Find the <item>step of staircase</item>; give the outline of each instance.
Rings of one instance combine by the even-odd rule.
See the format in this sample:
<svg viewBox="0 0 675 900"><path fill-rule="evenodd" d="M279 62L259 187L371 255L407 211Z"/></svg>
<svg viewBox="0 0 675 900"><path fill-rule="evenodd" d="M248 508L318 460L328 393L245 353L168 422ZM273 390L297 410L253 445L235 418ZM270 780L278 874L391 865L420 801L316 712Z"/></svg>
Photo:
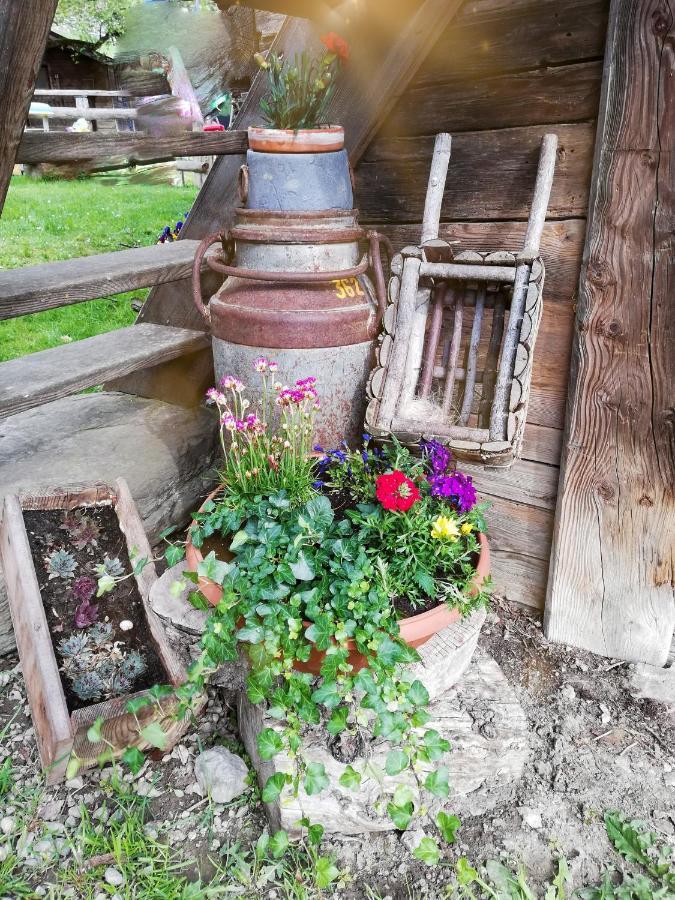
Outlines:
<svg viewBox="0 0 675 900"><path fill-rule="evenodd" d="M29 355L0 364L0 419L103 383L109 379L116 378L156 365L209 346L210 336L204 332L147 323L142 323Z"/></svg>
<svg viewBox="0 0 675 900"><path fill-rule="evenodd" d="M0 271L0 320L37 312L190 277L194 257L199 241L186 239L169 243L99 254L4 271Z"/></svg>

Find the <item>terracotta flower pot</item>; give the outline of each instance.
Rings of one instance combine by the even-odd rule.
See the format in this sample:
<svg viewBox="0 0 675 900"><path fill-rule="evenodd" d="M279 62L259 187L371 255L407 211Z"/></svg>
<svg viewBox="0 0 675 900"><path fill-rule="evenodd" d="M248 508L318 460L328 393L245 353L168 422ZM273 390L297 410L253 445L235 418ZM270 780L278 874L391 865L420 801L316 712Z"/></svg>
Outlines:
<svg viewBox="0 0 675 900"><path fill-rule="evenodd" d="M456 609L451 609L444 602L432 609L414 616L399 620L400 637L409 645L417 649L437 633L460 619L460 612ZM476 572L472 580L471 593L477 593L482 583L490 575L490 556L488 540L485 534L479 533L480 552ZM222 588L215 582L201 575L198 581L199 588L210 604L217 606L222 596ZM295 668L300 671L318 674L324 658L324 652L313 649L306 663L295 662ZM201 550L193 545L188 534L186 549L186 560L190 570L196 571L198 564L204 559ZM353 642L349 640L348 644L350 651L349 662L357 672L366 665L366 658L358 652ZM221 489L220 487L209 494L207 501L215 499Z"/></svg>
<svg viewBox="0 0 675 900"><path fill-rule="evenodd" d="M249 146L251 150L269 153L317 153L338 151L344 148L344 129L340 126L326 126L321 128L295 130L291 129L278 129L259 127L248 127L248 134Z"/></svg>

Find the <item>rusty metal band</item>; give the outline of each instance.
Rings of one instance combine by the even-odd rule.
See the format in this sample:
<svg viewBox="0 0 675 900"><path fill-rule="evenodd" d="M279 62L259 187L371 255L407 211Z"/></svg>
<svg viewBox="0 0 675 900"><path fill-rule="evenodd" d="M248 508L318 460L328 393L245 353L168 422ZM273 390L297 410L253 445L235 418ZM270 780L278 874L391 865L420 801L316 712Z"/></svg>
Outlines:
<svg viewBox="0 0 675 900"><path fill-rule="evenodd" d="M232 227L230 234L234 240L276 244L316 244L347 243L364 240L366 234L361 227L326 229L320 230L316 229L291 227L283 228L276 227L272 229L266 226L243 225Z"/></svg>
<svg viewBox="0 0 675 900"><path fill-rule="evenodd" d="M268 219L273 220L281 218L285 220L289 218L294 218L305 219L311 221L318 221L329 218L355 218L359 215L357 209L344 210L340 209L334 209L307 211L301 210L260 210L244 208L239 208L235 209L235 214L238 220L244 220L248 218L256 220L262 219L263 220Z"/></svg>
<svg viewBox="0 0 675 900"><path fill-rule="evenodd" d="M262 309L253 309L230 304L221 304L216 298L212 318L212 331L213 337L235 344L250 346L258 346L274 349L310 349L335 347L361 343L374 337L377 332L376 316L369 315L367 307L292 310Z"/></svg>
<svg viewBox="0 0 675 900"><path fill-rule="evenodd" d="M327 282L354 277L365 274L369 266L368 253L364 255L357 266L342 270L332 271L309 272L265 271L242 268L224 263L220 252L206 258L206 263L212 270L230 277L259 281L265 281L289 284L309 284Z"/></svg>

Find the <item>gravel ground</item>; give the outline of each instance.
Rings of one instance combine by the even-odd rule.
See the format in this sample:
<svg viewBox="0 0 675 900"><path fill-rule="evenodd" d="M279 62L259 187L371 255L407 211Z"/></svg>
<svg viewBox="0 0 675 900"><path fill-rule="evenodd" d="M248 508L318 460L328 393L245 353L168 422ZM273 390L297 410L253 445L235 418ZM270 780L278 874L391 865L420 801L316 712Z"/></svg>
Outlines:
<svg viewBox="0 0 675 900"><path fill-rule="evenodd" d="M322 852L333 851L345 873L333 895L348 898L444 897L454 877L454 861L465 855L475 866L493 858L526 865L531 886L541 896L559 855L567 857L573 888L598 882L602 871L620 862L607 840L602 815L609 808L646 821L670 843L675 843L675 711L648 701L632 699L627 688L628 665L548 643L542 636L539 618L517 607L498 603L488 617L480 645L496 659L516 691L530 725L531 754L523 778L504 793L501 803L485 815L464 819L457 846L444 851L443 865L430 869L410 856L406 835L392 834L324 841ZM19 872L34 888L33 896L136 897L131 887L116 889L100 867L100 893L81 893L75 885L51 886L59 869L73 860L86 868L86 851L71 840L85 808L104 827L108 812L106 784L110 770L85 774L62 786L44 789L21 673L15 657L0 659L0 766L10 756L13 769L11 788L0 800L0 863L14 853ZM216 743L240 753L232 697L214 688L198 730L161 759L147 763L137 776L125 775L138 794L148 797L150 815L146 830L178 851L191 872L208 879L238 843L244 848L257 838L265 826L255 787L228 805L213 804L201 795L193 772L195 754ZM282 886L237 889L232 886L229 896L282 898L287 894Z"/></svg>

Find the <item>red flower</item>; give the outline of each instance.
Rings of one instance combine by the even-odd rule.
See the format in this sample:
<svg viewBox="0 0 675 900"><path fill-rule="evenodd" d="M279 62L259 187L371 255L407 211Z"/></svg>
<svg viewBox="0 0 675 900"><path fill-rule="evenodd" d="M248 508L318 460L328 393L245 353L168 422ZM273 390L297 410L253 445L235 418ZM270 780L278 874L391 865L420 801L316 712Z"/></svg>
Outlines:
<svg viewBox="0 0 675 900"><path fill-rule="evenodd" d="M392 473L381 475L376 479L376 496L386 510L393 511L407 511L421 497L416 485L399 470L394 470Z"/></svg>
<svg viewBox="0 0 675 900"><path fill-rule="evenodd" d="M322 42L330 52L334 54L342 61L346 62L349 58L349 46L347 42L335 32L331 32L321 37Z"/></svg>

